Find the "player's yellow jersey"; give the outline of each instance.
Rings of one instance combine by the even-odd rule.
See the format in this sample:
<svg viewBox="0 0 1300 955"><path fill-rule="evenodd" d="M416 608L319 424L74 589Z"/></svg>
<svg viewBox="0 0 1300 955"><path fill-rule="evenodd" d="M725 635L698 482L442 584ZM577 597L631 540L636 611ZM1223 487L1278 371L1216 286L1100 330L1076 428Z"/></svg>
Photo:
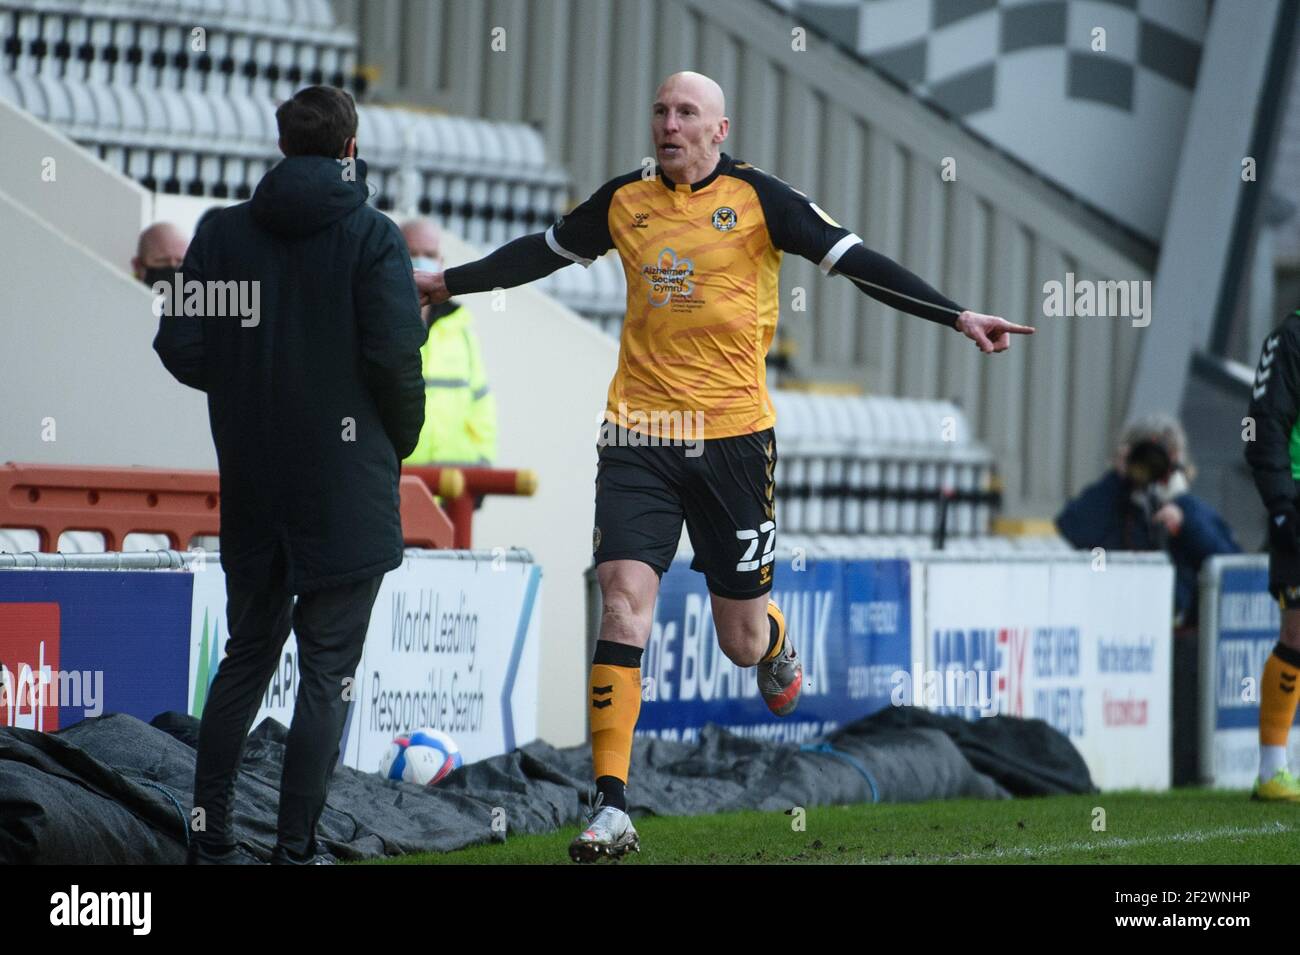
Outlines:
<svg viewBox="0 0 1300 955"><path fill-rule="evenodd" d="M803 194L751 165L733 160L724 153L714 172L697 184L675 184L662 174L646 180L638 171L612 180L546 232L546 242L555 253L585 265L612 247L619 252L626 278L627 300L616 373L609 387L606 418L629 429L661 437L722 438L771 428L776 419L766 388L765 357L775 332L779 306L779 272L783 249L816 261L828 274L838 257L860 239L833 221Z"/></svg>

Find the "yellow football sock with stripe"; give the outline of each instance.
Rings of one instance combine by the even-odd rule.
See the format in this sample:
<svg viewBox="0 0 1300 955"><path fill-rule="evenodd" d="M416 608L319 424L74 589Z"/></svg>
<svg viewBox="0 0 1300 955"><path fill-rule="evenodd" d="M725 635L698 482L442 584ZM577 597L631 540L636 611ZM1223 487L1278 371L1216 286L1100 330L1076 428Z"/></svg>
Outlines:
<svg viewBox="0 0 1300 955"><path fill-rule="evenodd" d="M770 641L768 649L759 662L768 662L775 658L784 648L786 628L784 615L775 602L769 600L767 610L770 629Z"/></svg>
<svg viewBox="0 0 1300 955"><path fill-rule="evenodd" d="M1261 750L1261 778L1270 777L1279 769L1286 768L1286 748L1289 731L1295 716L1297 704L1297 678L1300 674L1300 652L1279 642L1265 664L1261 688L1259 734Z"/></svg>
<svg viewBox="0 0 1300 955"><path fill-rule="evenodd" d="M634 729L639 715L641 696L640 664L643 651L639 647L602 640L597 642L591 671L589 700L593 766L597 790L603 798L603 804L626 810L625 789L629 773Z"/></svg>

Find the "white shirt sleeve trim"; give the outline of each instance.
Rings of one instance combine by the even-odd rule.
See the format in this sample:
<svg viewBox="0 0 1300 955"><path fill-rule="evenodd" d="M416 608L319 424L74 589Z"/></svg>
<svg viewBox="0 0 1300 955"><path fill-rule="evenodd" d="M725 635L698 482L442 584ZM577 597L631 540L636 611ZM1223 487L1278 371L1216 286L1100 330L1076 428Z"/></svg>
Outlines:
<svg viewBox="0 0 1300 955"><path fill-rule="evenodd" d="M576 254L571 252L560 245L554 234L554 227L553 225L545 232L545 239L548 246L552 251L575 263L579 264L585 267L590 267L594 260L582 257Z"/></svg>
<svg viewBox="0 0 1300 955"><path fill-rule="evenodd" d="M862 242L861 238L855 234L850 233L837 242L825 255L818 265L823 274L829 275L839 258L851 247Z"/></svg>

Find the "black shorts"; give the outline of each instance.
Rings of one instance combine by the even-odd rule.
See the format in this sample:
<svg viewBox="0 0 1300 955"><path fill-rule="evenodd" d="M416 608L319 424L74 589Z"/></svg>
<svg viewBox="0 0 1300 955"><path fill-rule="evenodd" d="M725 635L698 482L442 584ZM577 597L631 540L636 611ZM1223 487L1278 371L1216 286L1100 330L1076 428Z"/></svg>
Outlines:
<svg viewBox="0 0 1300 955"><path fill-rule="evenodd" d="M694 443L654 445L650 437L610 427L614 439L598 446L593 543L594 563L628 558L645 562L662 575L669 567L677 550L684 520L695 554L690 567L705 574L709 591L724 598L747 599L764 595L772 588L775 536L774 472L777 456L773 429L739 436L704 440Z"/></svg>
<svg viewBox="0 0 1300 955"><path fill-rule="evenodd" d="M1278 600L1282 609L1300 609L1300 554L1283 552L1270 548L1269 555L1269 590L1272 596Z"/></svg>

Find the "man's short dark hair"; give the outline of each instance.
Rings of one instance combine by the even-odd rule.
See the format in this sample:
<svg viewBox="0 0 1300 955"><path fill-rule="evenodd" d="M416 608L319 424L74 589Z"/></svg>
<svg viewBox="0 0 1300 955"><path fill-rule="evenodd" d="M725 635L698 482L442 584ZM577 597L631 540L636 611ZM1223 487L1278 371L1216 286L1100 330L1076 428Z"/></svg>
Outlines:
<svg viewBox="0 0 1300 955"><path fill-rule="evenodd" d="M344 90L327 86L311 86L301 90L277 107L276 116L282 150L286 156L313 155L340 158L348 139L355 137L357 129L357 114L353 98Z"/></svg>

